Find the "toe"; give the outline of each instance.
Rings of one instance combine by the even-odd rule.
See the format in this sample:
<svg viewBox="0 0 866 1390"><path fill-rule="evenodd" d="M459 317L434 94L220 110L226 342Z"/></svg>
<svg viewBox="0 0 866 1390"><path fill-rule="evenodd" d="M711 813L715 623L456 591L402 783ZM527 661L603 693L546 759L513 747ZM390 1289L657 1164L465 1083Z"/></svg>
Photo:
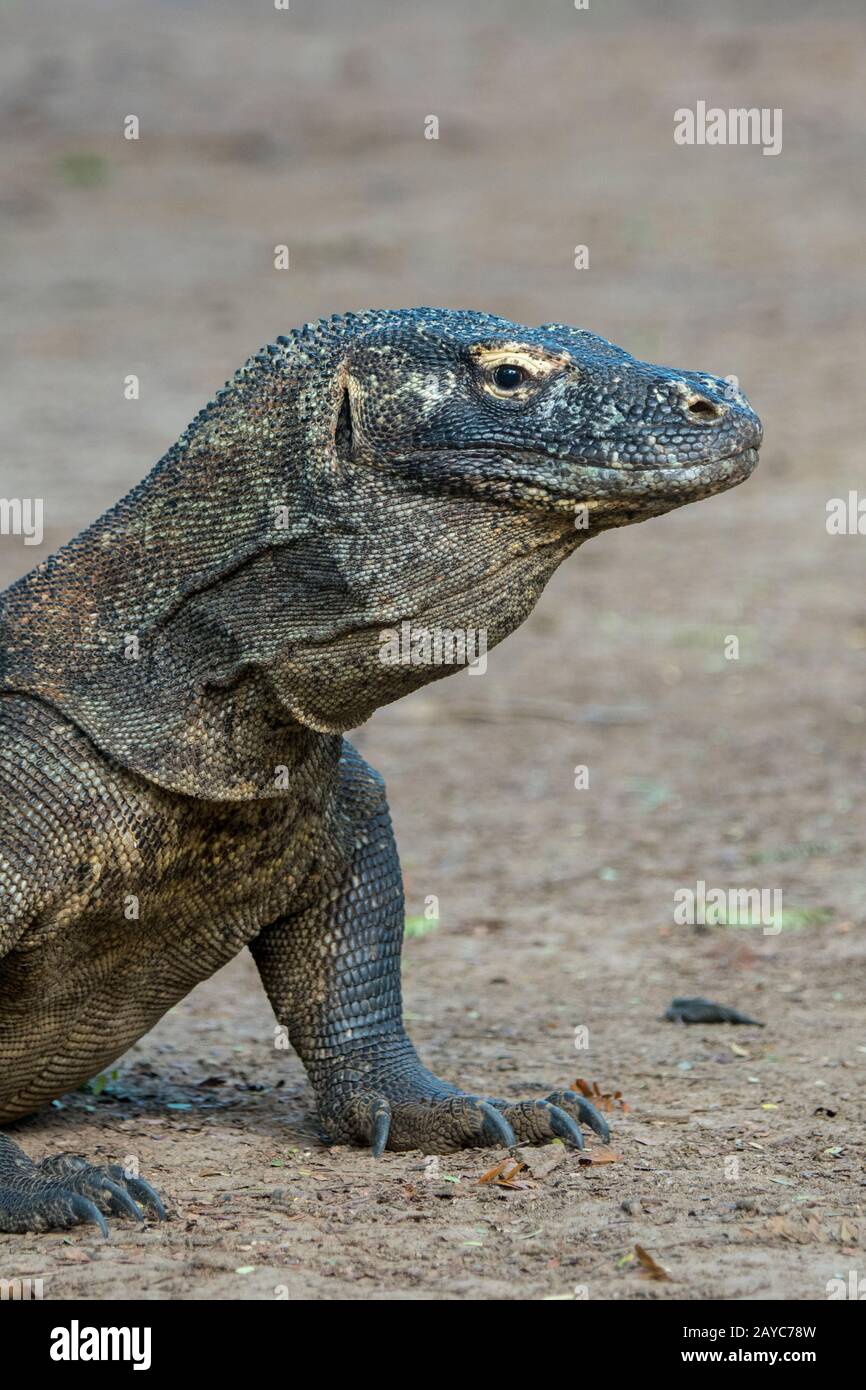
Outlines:
<svg viewBox="0 0 866 1390"><path fill-rule="evenodd" d="M389 1147L397 1150L418 1149L432 1153L452 1152L463 1148L504 1146L509 1148L516 1142L514 1133L506 1117L487 1101L475 1096L458 1095L429 1102L411 1102L394 1106Z"/></svg>
<svg viewBox="0 0 866 1390"><path fill-rule="evenodd" d="M320 1113L322 1137L325 1143L332 1144L348 1142L371 1147L374 1155L378 1158L389 1144L392 1119L391 1107L387 1097L375 1091L360 1091L353 1094L348 1101L322 1107Z"/></svg>
<svg viewBox="0 0 866 1390"><path fill-rule="evenodd" d="M104 1238L108 1237L108 1227L103 1215L94 1202L80 1193L65 1187L60 1182L41 1182L37 1184L0 1189L0 1231L7 1233L40 1232L67 1230L80 1224L95 1224Z"/></svg>
<svg viewBox="0 0 866 1390"><path fill-rule="evenodd" d="M504 1114L514 1130L519 1143L537 1144L556 1138L561 1138L571 1147L582 1149L584 1145L583 1136L573 1117L565 1110L547 1100L528 1100L505 1105Z"/></svg>

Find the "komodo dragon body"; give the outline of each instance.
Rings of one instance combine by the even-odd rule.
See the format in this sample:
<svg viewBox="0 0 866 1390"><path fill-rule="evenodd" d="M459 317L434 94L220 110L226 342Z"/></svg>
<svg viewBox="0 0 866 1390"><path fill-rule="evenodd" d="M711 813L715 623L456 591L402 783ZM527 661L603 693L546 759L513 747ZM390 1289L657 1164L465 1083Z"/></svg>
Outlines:
<svg viewBox="0 0 866 1390"><path fill-rule="evenodd" d="M571 1091L516 1102L468 1095L424 1069L402 1025L399 969L404 920L401 878L382 781L342 736L379 708L456 667L385 659L389 639L406 622L426 632L483 632L492 647L525 620L560 561L597 532L657 515L742 482L756 464L761 425L740 392L719 378L647 365L593 334L556 323L532 329L477 312L417 309L346 315L292 332L249 360L142 483L96 523L0 596L0 1121L9 1121L95 1076L200 982L249 945L276 1013L307 1069L327 1136L382 1148L440 1150L560 1136L579 1146L581 1120L604 1134L605 1123ZM46 1229L159 1204L145 1180L68 1155L36 1162L0 1135L0 1231Z"/></svg>

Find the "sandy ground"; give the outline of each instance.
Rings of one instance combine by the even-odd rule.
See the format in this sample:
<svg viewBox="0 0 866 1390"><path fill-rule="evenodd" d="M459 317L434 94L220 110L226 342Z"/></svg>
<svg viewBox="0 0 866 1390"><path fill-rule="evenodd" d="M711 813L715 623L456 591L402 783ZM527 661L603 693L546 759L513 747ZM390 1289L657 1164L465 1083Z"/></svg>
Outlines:
<svg viewBox="0 0 866 1390"><path fill-rule="evenodd" d="M413 918L437 895L439 927L406 943L405 989L410 1028L428 1064L466 1088L525 1096L583 1078L628 1102L611 1114L613 1162L585 1164L572 1155L509 1188L477 1181L504 1154L475 1151L435 1160L322 1147L299 1060L274 1046L273 1018L248 956L197 989L127 1056L101 1094L79 1093L13 1129L28 1150L135 1158L172 1207L167 1225L0 1239L0 1277L42 1276L47 1298L823 1298L831 1277L866 1273L863 1144L864 1008L864 537L826 534L825 503L863 482L862 93L866 48L854 5L756 4L563 6L292 3L291 12L199 1L146 5L83 0L69 14L11 3L0 67L6 163L0 194L5 336L2 348L2 494L45 497L45 546L2 538L0 579L22 573L142 476L219 383L259 344L308 318L365 305L463 303L531 322L569 318L654 359L738 376L766 422L762 467L742 490L592 543L561 570L526 627L490 657L487 675L451 679L375 716L356 741L387 779ZM675 147L672 112L695 101L783 108L784 152ZM782 892L782 929L677 926L673 893L698 883ZM749 1013L766 1027L678 1026L661 1018L673 995L704 995ZM640 1271L636 1243L665 1266L669 1282ZM290 245L291 270L272 269L274 244ZM142 122L138 143L121 138L128 113ZM590 269L573 270L575 244L590 246ZM140 400L123 399L126 374L140 375ZM427 115L439 114L440 140L423 139ZM589 766L590 788L575 790L575 766ZM728 635L740 637L739 661L723 657Z"/></svg>

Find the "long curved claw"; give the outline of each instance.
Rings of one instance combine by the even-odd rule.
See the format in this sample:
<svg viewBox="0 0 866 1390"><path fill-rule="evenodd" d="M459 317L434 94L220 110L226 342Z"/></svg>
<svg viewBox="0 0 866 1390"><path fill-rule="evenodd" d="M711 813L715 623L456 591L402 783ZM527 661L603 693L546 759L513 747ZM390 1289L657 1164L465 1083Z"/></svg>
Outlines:
<svg viewBox="0 0 866 1390"><path fill-rule="evenodd" d="M561 1090L552 1093L546 1097L547 1101L559 1108L577 1112L581 1122L588 1125L599 1137L605 1145L610 1142L610 1133L609 1128L604 1118L592 1104L581 1095L571 1091Z"/></svg>
<svg viewBox="0 0 866 1390"><path fill-rule="evenodd" d="M572 1147L582 1150L584 1146L583 1136L578 1126L568 1113L551 1102L549 1113L549 1118L552 1130L556 1136L570 1143Z"/></svg>
<svg viewBox="0 0 866 1390"><path fill-rule="evenodd" d="M125 1189L110 1178L103 1177L100 1184L101 1188L110 1194L110 1211L116 1215L124 1212L130 1215L139 1222L143 1221L143 1215L139 1208Z"/></svg>
<svg viewBox="0 0 866 1390"><path fill-rule="evenodd" d="M610 1142L610 1132L608 1124L598 1110L589 1102L581 1097L578 1103L578 1107L582 1122L586 1123L598 1136L605 1144Z"/></svg>
<svg viewBox="0 0 866 1390"><path fill-rule="evenodd" d="M68 1197L68 1204L70 1209L80 1222L97 1224L104 1239L109 1239L109 1228L102 1214L94 1203L88 1198L77 1192L69 1192Z"/></svg>
<svg viewBox="0 0 866 1390"><path fill-rule="evenodd" d="M382 1099L377 1105L372 1118L372 1129L371 1140L373 1157L379 1158L387 1146L391 1125L391 1108L387 1100Z"/></svg>
<svg viewBox="0 0 866 1390"><path fill-rule="evenodd" d="M494 1105L479 1099L479 1108L484 1117L483 1126L483 1137L493 1146L502 1144L509 1148L515 1146L517 1141L514 1131L505 1117Z"/></svg>
<svg viewBox="0 0 866 1390"><path fill-rule="evenodd" d="M152 1210L159 1220L167 1220L167 1212L158 1194L148 1182L141 1178L130 1178L125 1179L127 1189L139 1203Z"/></svg>

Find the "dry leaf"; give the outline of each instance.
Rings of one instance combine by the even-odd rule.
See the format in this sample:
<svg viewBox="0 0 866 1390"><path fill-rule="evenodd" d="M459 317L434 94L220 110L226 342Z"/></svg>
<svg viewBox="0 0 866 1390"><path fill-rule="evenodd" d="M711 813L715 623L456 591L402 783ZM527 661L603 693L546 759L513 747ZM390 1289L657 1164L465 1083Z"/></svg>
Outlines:
<svg viewBox="0 0 866 1390"><path fill-rule="evenodd" d="M671 1281L671 1276L655 1259L646 1249L639 1244L635 1244L635 1252L644 1271L652 1278L661 1281Z"/></svg>
<svg viewBox="0 0 866 1390"><path fill-rule="evenodd" d="M510 1159L506 1159L501 1161L491 1169L485 1172L479 1179L479 1183L484 1184L491 1182L501 1175L506 1168L514 1161Z"/></svg>
<svg viewBox="0 0 866 1390"><path fill-rule="evenodd" d="M617 1108L624 1113L628 1113L629 1107L622 1097L622 1093L618 1090L612 1093L603 1093L596 1082L590 1083L578 1077L573 1084L572 1089L577 1090L599 1110L603 1112L610 1112Z"/></svg>
<svg viewBox="0 0 866 1390"><path fill-rule="evenodd" d="M485 1173L478 1179L481 1184L493 1183L494 1185L513 1189L523 1189L529 1185L524 1182L516 1180L517 1174L521 1172L524 1166L521 1162L507 1158Z"/></svg>

